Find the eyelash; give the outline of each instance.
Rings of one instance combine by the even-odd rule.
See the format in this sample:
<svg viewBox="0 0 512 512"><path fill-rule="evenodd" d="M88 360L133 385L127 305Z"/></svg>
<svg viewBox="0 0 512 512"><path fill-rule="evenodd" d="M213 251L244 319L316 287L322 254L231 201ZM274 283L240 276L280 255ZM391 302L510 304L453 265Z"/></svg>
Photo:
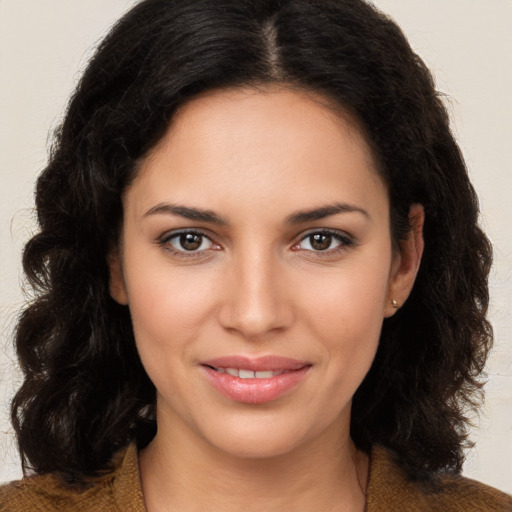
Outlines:
<svg viewBox="0 0 512 512"><path fill-rule="evenodd" d="M162 246L176 257L185 259L204 257L204 252L209 249L187 251L186 249L181 250L176 248L171 245L171 240L179 240L180 237L190 234L201 238L201 246L206 238L213 246L218 246L211 238L210 236L200 231L193 229L186 229L165 234L157 240L157 244Z"/></svg>
<svg viewBox="0 0 512 512"><path fill-rule="evenodd" d="M171 241L176 240L185 235L191 234L201 238L201 246L206 238L212 246L221 247L213 241L211 237L203 232L193 229L188 230L181 230L165 234L158 239L157 243L178 257L186 259L204 257L204 253L212 247L200 250L192 250L178 249L172 246ZM347 234L336 230L328 229L324 228L310 231L301 237L299 241L292 246L292 250L299 251L299 247L301 243L315 235L326 235L340 243L336 248L322 250L304 249L305 251L310 252L320 257L331 256L346 250L355 244L355 240Z"/></svg>
<svg viewBox="0 0 512 512"><path fill-rule="evenodd" d="M319 250L304 249L307 251L313 253L317 256L324 257L335 255L355 245L355 241L354 238L343 232L323 228L325 229L313 230L308 232L300 239L298 243L294 244L293 248L297 247L304 241L310 239L315 235L326 235L340 243L337 247L331 249Z"/></svg>

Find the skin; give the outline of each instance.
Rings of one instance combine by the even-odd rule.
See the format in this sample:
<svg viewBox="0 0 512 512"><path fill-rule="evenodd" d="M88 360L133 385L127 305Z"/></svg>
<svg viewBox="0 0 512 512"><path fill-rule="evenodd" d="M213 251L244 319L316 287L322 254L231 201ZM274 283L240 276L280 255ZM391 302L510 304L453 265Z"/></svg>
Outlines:
<svg viewBox="0 0 512 512"><path fill-rule="evenodd" d="M335 112L318 96L276 87L262 90L234 89L217 91L192 100L177 113L164 137L142 162L139 173L124 195L124 220L119 248L109 256L112 298L130 307L137 346L144 365L157 390L157 436L140 455L141 478L148 511L176 510L295 510L364 510L368 465L367 456L356 450L349 436L351 400L374 360L383 319L395 313L392 298L402 305L410 292L421 258L423 209L417 205L411 209L412 234L394 251L390 233L388 193L355 120ZM271 402L256 405L231 401L212 387L202 373L201 361L228 355L278 355L306 361L311 365L306 377L290 392ZM169 209L169 205L212 211L223 223L187 218ZM185 252L176 233L189 228L203 236L198 250ZM296 214L342 203L348 210L312 219ZM310 234L336 234L327 241L328 249L318 251Z"/></svg>

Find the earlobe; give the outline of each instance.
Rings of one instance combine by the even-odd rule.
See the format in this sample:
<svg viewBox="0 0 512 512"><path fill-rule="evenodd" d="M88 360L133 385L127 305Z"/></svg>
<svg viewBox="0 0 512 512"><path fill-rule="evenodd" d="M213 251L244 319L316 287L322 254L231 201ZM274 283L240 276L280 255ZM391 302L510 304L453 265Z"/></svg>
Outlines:
<svg viewBox="0 0 512 512"><path fill-rule="evenodd" d="M419 204L415 204L411 206L409 213L409 221L411 228L407 239L400 241L400 248L399 252L396 256L391 275L390 280L387 304L385 310L385 317L390 317L404 304L410 293L413 287L420 265L424 247L423 230L424 220L425 216L423 206Z"/></svg>
<svg viewBox="0 0 512 512"><path fill-rule="evenodd" d="M109 253L107 257L107 263L109 271L109 289L111 297L117 302L122 305L128 305L128 297L122 269L121 259L118 248L116 248Z"/></svg>

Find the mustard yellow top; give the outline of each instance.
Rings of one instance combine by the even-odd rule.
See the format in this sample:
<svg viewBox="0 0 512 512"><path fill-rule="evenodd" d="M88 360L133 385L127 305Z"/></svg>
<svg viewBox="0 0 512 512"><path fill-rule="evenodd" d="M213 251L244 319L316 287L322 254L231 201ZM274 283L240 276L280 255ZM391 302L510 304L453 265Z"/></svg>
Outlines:
<svg viewBox="0 0 512 512"><path fill-rule="evenodd" d="M87 512L91 511L112 512L146 512L141 486L136 446L132 444L127 448L116 471L99 479L97 484L86 490L81 491L66 485L56 476L51 474L30 477L0 487L0 512ZM429 493L407 479L401 470L392 460L388 452L384 448L376 447L371 452L370 475L367 496L367 512L512 512L512 497L495 489L475 481L461 477L449 476L443 479L440 492L436 494Z"/></svg>

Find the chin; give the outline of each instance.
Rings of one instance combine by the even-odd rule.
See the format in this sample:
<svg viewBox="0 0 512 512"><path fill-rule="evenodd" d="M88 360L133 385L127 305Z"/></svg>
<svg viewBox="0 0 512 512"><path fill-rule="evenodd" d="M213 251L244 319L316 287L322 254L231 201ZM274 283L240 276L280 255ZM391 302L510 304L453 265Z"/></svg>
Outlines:
<svg viewBox="0 0 512 512"><path fill-rule="evenodd" d="M306 418L288 417L282 414L263 414L256 418L254 414L240 415L231 421L224 422L220 421L213 425L205 426L200 433L205 441L213 448L229 456L241 459L259 459L272 458L299 452L317 445L326 436L332 439L333 434L337 436L341 434L342 430L338 423L320 422L312 425Z"/></svg>
<svg viewBox="0 0 512 512"><path fill-rule="evenodd" d="M241 433L238 435L231 435L226 438L209 441L220 451L233 458L251 460L269 459L289 454L298 449L303 443L299 440L291 438L286 432L281 435L275 433L272 435L262 432L260 436L255 432L248 436Z"/></svg>

